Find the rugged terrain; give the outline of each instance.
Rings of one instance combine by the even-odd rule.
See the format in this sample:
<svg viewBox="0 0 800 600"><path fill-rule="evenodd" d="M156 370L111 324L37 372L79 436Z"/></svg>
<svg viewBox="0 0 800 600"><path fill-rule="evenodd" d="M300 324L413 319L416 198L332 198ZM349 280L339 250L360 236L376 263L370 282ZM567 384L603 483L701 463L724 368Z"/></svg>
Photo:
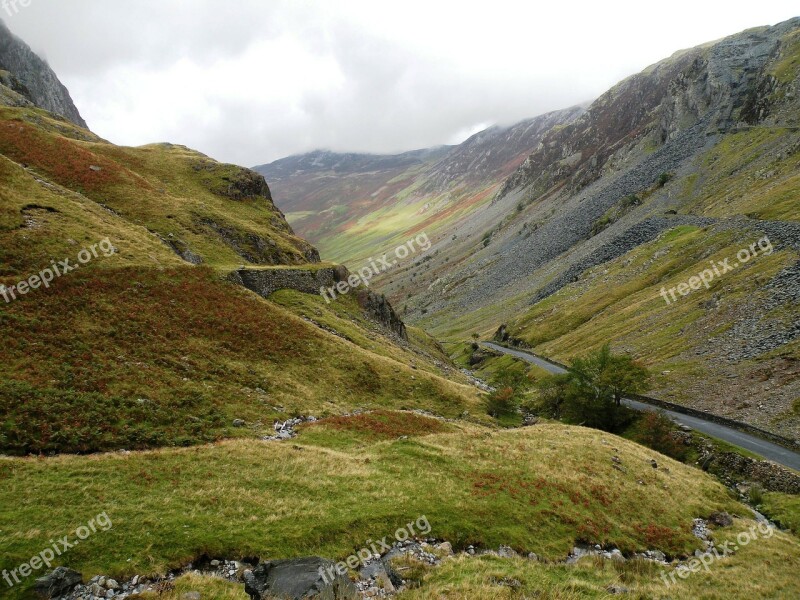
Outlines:
<svg viewBox="0 0 800 600"><path fill-rule="evenodd" d="M0 83L33 105L40 107L65 118L77 125L86 128L86 124L72 100L68 91L45 61L40 58L20 39L11 33L5 24L0 20ZM7 88L3 92L4 98L12 96ZM22 101L19 97L15 101Z"/></svg>
<svg viewBox="0 0 800 600"><path fill-rule="evenodd" d="M390 241L429 226L434 248L422 259L409 260L382 277L379 284L407 320L425 327L443 340L464 340L476 331L487 337L506 321L512 334L562 362L611 340L615 348L631 352L660 374L658 396L739 419L796 438L800 437L800 371L798 367L798 261L800 257L800 179L800 19L775 26L757 28L677 54L619 83L583 111L539 132L533 152L478 205L459 198L445 208L437 203L434 179L415 188L415 201L428 210L424 221L380 217L401 214L407 204L403 197L357 224L376 241L368 251L359 247L354 258L384 252ZM665 303L661 294L709 268L709 260L735 259L737 252L767 236L774 248L675 302ZM323 249L349 245L349 234L341 230ZM297 175L281 184L287 198L303 191L293 186ZM485 153L494 153L504 143L488 134ZM377 190L362 189L360 198Z"/></svg>
<svg viewBox="0 0 800 600"><path fill-rule="evenodd" d="M553 422L507 429L485 411L485 384L462 372L428 333L403 323L387 299L366 289L325 302L315 286L344 283L351 276L343 266L328 262L288 224L271 195L316 162L325 173L352 171L353 184L367 189L368 169L376 182L425 172L405 198L368 196L337 224L350 233L340 243L350 258L370 255L373 243L391 245L425 229L440 244L417 261L416 278L404 263L382 284L407 304L405 313L456 339L514 316L510 331L557 356L597 344L611 331L642 356L674 357L682 327L704 326L711 336L749 337L726 357L734 374L766 352L784 369L756 374L784 393L793 383L793 332L796 248L779 242L792 236L797 150L786 127L703 139L708 165L687 203L671 198L681 174L641 192L641 200L609 214L606 230L595 235L604 263L587 272L578 258L564 258L580 279L566 287L541 274L549 261L531 258L522 295L481 287L486 303L469 290L486 276L482 270L459 277L488 256L500 266L529 239L511 231L543 206L556 221L558 205L572 211L567 182L549 199L520 189L537 185L525 157L568 128L594 127L592 114L575 108L476 136L463 145L395 157L297 158L283 164L286 180L271 188L260 174L166 142L132 149L109 144L32 92L22 75L52 91L61 89L48 67L18 42L5 53L22 61L0 79L0 317L4 335L0 365L0 596L30 599L35 588L69 600L246 598L265 581L254 581L273 559L320 565L311 555L340 561L383 538L392 548L361 568L349 567L351 598L605 598L625 593L644 598L796 597L798 558L796 497L772 491L758 501L786 530L770 525L713 476L618 436ZM767 227L776 247L721 281L727 286L672 306L670 329L648 305L654 273L680 280L684 272L741 246L741 229ZM719 219L718 189L738 181L746 191L739 220ZM725 326L732 302L762 302L753 286L759 285L772 307L767 331L757 309ZM760 119L791 119L786 90L776 83L774 103L756 102ZM793 86L795 65L779 43L765 61ZM384 211L398 221L413 212L409 228L357 229ZM570 160L561 177L591 179L592 161ZM393 543L399 529L423 521L430 526L404 543ZM695 139L677 131L646 156L671 155L669 140ZM459 264L447 286L427 288L444 275L446 257ZM325 187L310 173L307 210ZM607 245L606 231L628 240L620 253ZM681 574L702 557L711 567L685 578ZM768 42L792 28L749 33ZM40 557L51 547L63 549L45 565ZM752 180L753 170L769 167L770 177ZM324 209L342 212L333 194ZM664 391L679 390L665 373ZM479 239L488 222L495 234ZM657 175L662 162L642 169ZM685 214L664 215L674 205Z"/></svg>
<svg viewBox="0 0 800 600"><path fill-rule="evenodd" d="M303 237L313 241L327 258L357 267L378 251L386 251L406 241L402 236L413 231L441 235L456 230L467 215L485 208L502 183L538 145L546 132L570 122L584 111L576 107L528 120L509 127L493 127L474 135L458 146L433 148L392 156L342 154L320 151L284 159L254 168L268 179L278 195L289 220Z"/></svg>

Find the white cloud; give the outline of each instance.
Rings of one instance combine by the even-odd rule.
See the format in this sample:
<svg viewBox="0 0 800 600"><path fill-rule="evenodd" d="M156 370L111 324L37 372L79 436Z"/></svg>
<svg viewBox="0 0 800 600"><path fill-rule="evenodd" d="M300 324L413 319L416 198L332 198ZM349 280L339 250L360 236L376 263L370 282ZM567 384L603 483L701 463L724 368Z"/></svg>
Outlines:
<svg viewBox="0 0 800 600"><path fill-rule="evenodd" d="M51 62L94 131L116 143L133 145L157 141L180 142L223 160L250 165L321 147L339 150L390 152L453 142L483 123L508 123L591 99L621 78L675 52L753 26L789 19L796 9L791 2L727 2L723 8L682 0L658 6L637 1L536 3L502 0L492 2L412 0L394 4L363 0L227 0L143 0L122 3L99 0L33 0L31 5L5 22Z"/></svg>

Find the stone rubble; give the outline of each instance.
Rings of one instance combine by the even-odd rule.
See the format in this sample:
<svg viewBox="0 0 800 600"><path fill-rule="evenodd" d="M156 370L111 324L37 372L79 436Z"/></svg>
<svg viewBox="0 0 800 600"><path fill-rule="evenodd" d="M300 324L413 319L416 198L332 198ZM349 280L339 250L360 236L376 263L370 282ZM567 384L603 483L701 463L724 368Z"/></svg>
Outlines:
<svg viewBox="0 0 800 600"><path fill-rule="evenodd" d="M287 421L276 421L273 426L276 433L271 436L265 436L261 439L264 441L280 441L293 438L297 436L296 427L301 424L306 422L311 423L315 422L319 419L313 416L308 416L306 417L298 417L286 420Z"/></svg>
<svg viewBox="0 0 800 600"><path fill-rule="evenodd" d="M59 600L124 600L133 595L146 592L160 594L173 588L175 579L189 573L219 578L240 584L259 562L258 558L245 558L240 561L215 559L205 557L181 569L174 571L161 578L150 579L139 575L122 582L103 576L95 576L88 583L76 585L70 594L53 597ZM395 542L391 548L382 555L375 554L360 567L355 585L362 599L391 598L404 589L403 568L394 566L394 560L401 558L412 558L426 565L437 566L442 560L455 554L451 543L429 538ZM604 548L600 545L576 545L563 562L571 565L588 556L623 562L628 560L618 548ZM504 558L519 558L519 554L510 546L500 546L497 550L477 548L470 544L459 554L469 556L496 556ZM705 543L707 549L695 551L695 557L713 551L714 544L710 539L711 532L705 519L695 519L693 523L693 534ZM665 565L670 564L667 556L659 550L649 550L631 555L630 559L641 559ZM537 562L539 558L535 553L527 553L526 559Z"/></svg>

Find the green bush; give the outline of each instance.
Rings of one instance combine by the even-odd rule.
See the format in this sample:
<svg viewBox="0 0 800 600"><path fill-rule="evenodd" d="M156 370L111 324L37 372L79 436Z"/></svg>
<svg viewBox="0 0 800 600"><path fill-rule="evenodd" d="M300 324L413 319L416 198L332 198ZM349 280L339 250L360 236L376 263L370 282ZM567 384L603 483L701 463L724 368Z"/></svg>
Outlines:
<svg viewBox="0 0 800 600"><path fill-rule="evenodd" d="M587 356L575 359L566 374L549 377L539 383L539 393L544 408L565 421L616 433L622 431L635 420L636 412L622 406L622 400L627 394L641 393L647 389L649 378L647 370L627 356L612 354L608 344L601 349Z"/></svg>
<svg viewBox="0 0 800 600"><path fill-rule="evenodd" d="M674 423L662 412L652 412L648 411L643 414L636 424L633 436L634 441L675 459L684 462L688 454L688 448L674 435L677 429Z"/></svg>
<svg viewBox="0 0 800 600"><path fill-rule="evenodd" d="M502 419L510 417L516 414L519 408L519 404L514 389L510 387L503 387L489 394L486 403L486 408L487 414L497 419Z"/></svg>

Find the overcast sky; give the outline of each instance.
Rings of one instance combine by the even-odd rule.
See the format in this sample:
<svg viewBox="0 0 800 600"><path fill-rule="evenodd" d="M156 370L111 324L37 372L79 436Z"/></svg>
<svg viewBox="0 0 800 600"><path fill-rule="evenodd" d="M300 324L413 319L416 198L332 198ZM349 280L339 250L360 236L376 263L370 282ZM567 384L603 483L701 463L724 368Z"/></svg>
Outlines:
<svg viewBox="0 0 800 600"><path fill-rule="evenodd" d="M0 10L0 17L56 70L92 130L117 144L134 145L162 141L185 144L221 160L250 166L318 148L346 151L395 152L458 141L492 123L506 124L595 98L620 79L680 50L752 27L781 21L798 14L796 0L710 3L683 0L654 4L640 0L620 2L536 1L326 0L29 0L30 6Z"/></svg>

